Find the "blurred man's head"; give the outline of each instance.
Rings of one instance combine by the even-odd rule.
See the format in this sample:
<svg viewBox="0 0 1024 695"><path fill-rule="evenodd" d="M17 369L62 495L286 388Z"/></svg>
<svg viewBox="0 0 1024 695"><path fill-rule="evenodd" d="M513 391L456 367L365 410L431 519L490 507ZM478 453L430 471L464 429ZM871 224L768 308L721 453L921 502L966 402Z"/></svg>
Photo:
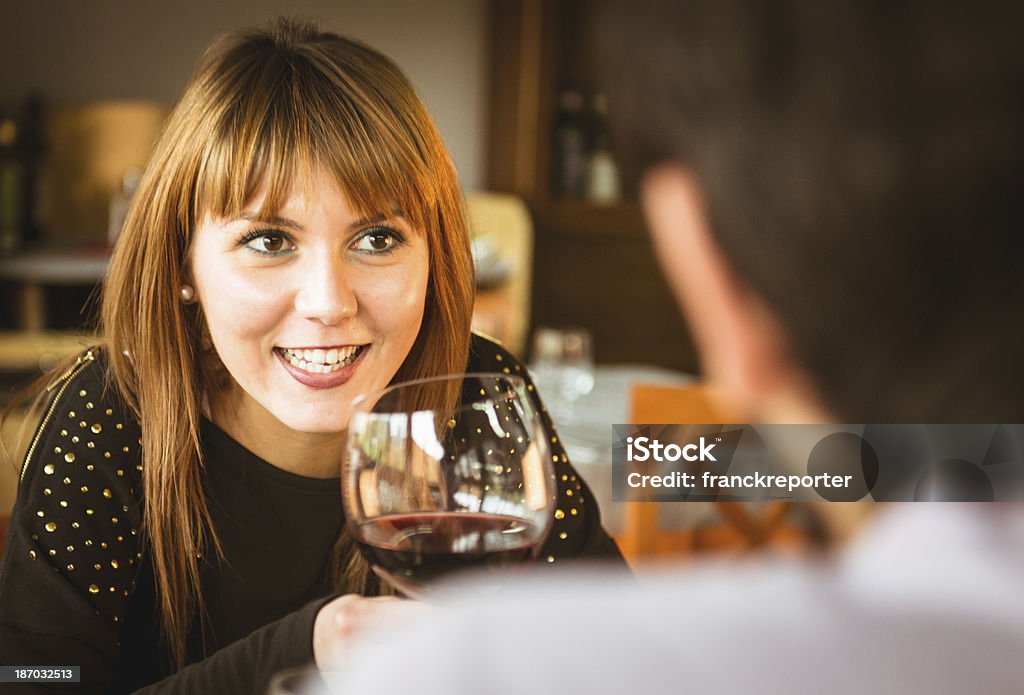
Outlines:
<svg viewBox="0 0 1024 695"><path fill-rule="evenodd" d="M631 170L641 175L641 194L664 268L688 315L710 376L724 384L755 417L795 421L826 417L848 422L1018 421L1024 403L1017 365L1024 352L1024 241L1018 191L1021 184L1024 111L1024 51L1019 50L1020 9L997 11L982 3L880 2L821 3L813 0L765 3L661 0L607 2L602 14L601 49L617 144Z"/></svg>

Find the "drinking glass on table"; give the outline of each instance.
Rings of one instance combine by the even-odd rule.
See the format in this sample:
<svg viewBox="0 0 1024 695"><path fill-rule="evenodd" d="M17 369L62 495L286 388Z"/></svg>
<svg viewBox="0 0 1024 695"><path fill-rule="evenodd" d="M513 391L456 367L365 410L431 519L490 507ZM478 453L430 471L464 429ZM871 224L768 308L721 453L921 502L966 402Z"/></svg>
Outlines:
<svg viewBox="0 0 1024 695"><path fill-rule="evenodd" d="M574 407L579 398L590 392L594 386L594 363L591 334L587 329L575 327L562 328L538 327L534 333L532 360L530 369L538 389L544 397L555 421L560 424L572 423L574 417Z"/></svg>
<svg viewBox="0 0 1024 695"><path fill-rule="evenodd" d="M454 571L475 568L491 570L497 583L503 579L502 571L536 557L553 524L556 490L550 444L521 378L497 373L460 375L407 382L356 399L349 422L347 451L341 472L346 519L352 533L375 572L407 596L423 598L435 580Z"/></svg>

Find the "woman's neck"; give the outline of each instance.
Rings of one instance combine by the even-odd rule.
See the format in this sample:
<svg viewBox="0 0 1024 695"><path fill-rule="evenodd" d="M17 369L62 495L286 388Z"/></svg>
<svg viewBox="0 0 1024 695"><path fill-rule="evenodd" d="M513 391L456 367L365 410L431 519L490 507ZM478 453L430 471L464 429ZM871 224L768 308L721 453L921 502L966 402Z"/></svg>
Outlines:
<svg viewBox="0 0 1024 695"><path fill-rule="evenodd" d="M245 448L277 468L302 476L314 478L339 478L345 443L345 432L333 433L310 433L296 431L288 427L252 399L227 391L207 400L208 416L212 422Z"/></svg>

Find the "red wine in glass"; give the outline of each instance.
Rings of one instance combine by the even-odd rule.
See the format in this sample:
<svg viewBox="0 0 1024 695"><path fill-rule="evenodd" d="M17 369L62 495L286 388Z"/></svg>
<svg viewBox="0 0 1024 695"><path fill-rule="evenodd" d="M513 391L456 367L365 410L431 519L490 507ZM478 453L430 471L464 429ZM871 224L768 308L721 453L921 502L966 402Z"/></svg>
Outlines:
<svg viewBox="0 0 1024 695"><path fill-rule="evenodd" d="M544 537L528 520L518 517L487 513L457 512L428 512L390 515L368 520L359 525L355 535L362 549L373 564L386 573L388 579L413 593L422 593L428 585L449 574L468 569L503 570L534 558Z"/></svg>
<svg viewBox="0 0 1024 695"><path fill-rule="evenodd" d="M397 384L355 399L349 421L347 451L342 466L343 503L351 533L375 572L406 595L415 598L429 596L431 585L438 579L462 569L482 568L489 579L480 583L484 588L502 585L506 576L499 570L536 558L551 528L557 491L549 439L522 379L513 375L489 373L446 376Z"/></svg>

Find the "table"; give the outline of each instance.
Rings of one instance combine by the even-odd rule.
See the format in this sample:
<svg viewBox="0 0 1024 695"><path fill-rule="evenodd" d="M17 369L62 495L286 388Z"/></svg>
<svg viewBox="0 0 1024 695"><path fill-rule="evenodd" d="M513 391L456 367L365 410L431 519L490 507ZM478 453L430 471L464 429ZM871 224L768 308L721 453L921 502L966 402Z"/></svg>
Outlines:
<svg viewBox="0 0 1024 695"><path fill-rule="evenodd" d="M46 313L44 290L45 286L92 285L100 282L105 275L109 264L109 249L103 246L97 246L66 250L42 249L32 250L13 256L0 259L0 280L20 284L20 328L27 331L42 331L46 324Z"/></svg>
<svg viewBox="0 0 1024 695"><path fill-rule="evenodd" d="M571 462L590 486L600 507L605 528L613 534L622 531L625 503L612 501L612 424L630 422L630 388L637 383L687 383L693 381L695 376L650 365L620 364L616 365L601 365L595 368L594 389L576 402L571 419L560 417L553 413L557 432L565 447ZM675 504L670 511L674 521L679 517L678 523L692 523L694 512L705 513L702 505ZM538 384L538 390L544 399L543 384Z"/></svg>

